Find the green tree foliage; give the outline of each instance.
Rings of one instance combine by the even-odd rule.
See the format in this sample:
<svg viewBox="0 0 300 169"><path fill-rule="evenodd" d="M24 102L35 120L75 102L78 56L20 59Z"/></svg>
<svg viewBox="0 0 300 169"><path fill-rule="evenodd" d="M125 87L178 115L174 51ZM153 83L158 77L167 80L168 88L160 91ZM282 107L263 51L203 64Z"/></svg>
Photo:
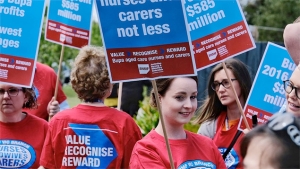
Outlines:
<svg viewBox="0 0 300 169"><path fill-rule="evenodd" d="M50 42L45 40L45 33L46 19L45 17L42 32L40 40L39 50L38 57L38 61L46 64L50 66L54 62L59 63L59 59L61 54L61 50L62 46L58 44ZM98 23L94 22L92 24L91 41L90 41L92 45L102 46L102 38L100 34L99 25ZM78 49L71 48L69 47L65 47L64 51L63 60L66 61L71 59L72 60L76 57L78 53Z"/></svg>
<svg viewBox="0 0 300 169"><path fill-rule="evenodd" d="M92 31L91 29L92 33L91 40L91 45L102 46L103 46L102 37L100 33L100 31L99 24L95 22L93 22L92 27Z"/></svg>
<svg viewBox="0 0 300 169"><path fill-rule="evenodd" d="M277 28L284 29L286 25L293 22L300 14L300 0L256 0L254 4L250 4L245 7L244 10L248 24L253 25L268 27L272 27ZM259 40L264 41L283 42L282 31L278 31L262 29L259 29Z"/></svg>

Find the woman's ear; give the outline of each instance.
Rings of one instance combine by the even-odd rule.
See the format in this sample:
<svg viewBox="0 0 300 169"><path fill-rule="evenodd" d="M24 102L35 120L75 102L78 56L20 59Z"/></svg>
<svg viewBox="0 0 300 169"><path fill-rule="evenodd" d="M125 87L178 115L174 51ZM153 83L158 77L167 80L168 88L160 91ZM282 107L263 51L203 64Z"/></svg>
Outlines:
<svg viewBox="0 0 300 169"><path fill-rule="evenodd" d="M28 100L28 96L25 92L24 96L24 100L23 107L24 108L27 106L28 102L29 98Z"/></svg>
<svg viewBox="0 0 300 169"><path fill-rule="evenodd" d="M158 95L158 99L161 104L161 102L162 96L160 95Z"/></svg>
<svg viewBox="0 0 300 169"><path fill-rule="evenodd" d="M24 94L24 103L26 103L29 99L28 93L25 91Z"/></svg>

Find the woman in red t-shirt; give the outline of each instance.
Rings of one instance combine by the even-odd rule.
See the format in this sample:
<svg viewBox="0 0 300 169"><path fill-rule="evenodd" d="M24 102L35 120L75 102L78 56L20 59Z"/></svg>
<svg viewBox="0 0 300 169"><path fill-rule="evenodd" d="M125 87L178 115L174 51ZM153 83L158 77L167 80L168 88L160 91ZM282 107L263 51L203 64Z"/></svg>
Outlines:
<svg viewBox="0 0 300 169"><path fill-rule="evenodd" d="M209 77L208 86L208 95L206 99L202 105L197 112L198 116L195 120L200 126L198 133L212 138L222 154L226 151L237 132L238 123L241 115L239 111L237 103L234 96L234 92L230 84L229 80L231 80L234 88L235 88L237 95L242 106L244 106L251 88L251 78L249 73L245 64L239 60L235 59L228 59L225 63L228 70L228 74L231 79L228 79L221 63L214 67L211 72ZM239 151L239 143L243 134L238 137L238 138L235 144L226 157L225 160L226 165L229 169L242 168L241 160L242 161Z"/></svg>
<svg viewBox="0 0 300 169"><path fill-rule="evenodd" d="M42 149L48 128L48 123L44 120L40 118L30 114L22 111L22 108L36 108L37 104L34 90L30 88L19 87L11 85L0 83L0 168L39 168L39 161Z"/></svg>

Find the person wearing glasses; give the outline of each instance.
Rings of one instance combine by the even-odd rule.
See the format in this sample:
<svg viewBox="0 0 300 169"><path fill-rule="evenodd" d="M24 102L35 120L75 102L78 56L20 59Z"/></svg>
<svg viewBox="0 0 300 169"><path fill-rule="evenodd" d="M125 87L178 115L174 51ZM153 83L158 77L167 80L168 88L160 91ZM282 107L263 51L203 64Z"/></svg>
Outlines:
<svg viewBox="0 0 300 169"><path fill-rule="evenodd" d="M284 111L286 111L292 113L296 116L300 118L300 64L299 64L294 71L291 76L289 80L284 81L284 88L286 92L286 97L287 101L285 106L286 106Z"/></svg>
<svg viewBox="0 0 300 169"><path fill-rule="evenodd" d="M221 63L215 66L210 73L209 78L207 90L208 90L208 94L206 98L203 103L197 111L197 116L194 121L201 125L197 133L208 137L212 139L218 147L221 154L225 153L229 146L228 154L224 157L227 168L233 169L236 168L242 168L242 164L240 163L242 159L239 152L239 144L243 134L237 132L238 123L242 113L239 112L238 105L235 99L234 94L233 87L235 88L237 95L242 106L244 106L251 88L251 84L252 84L250 75L245 64L239 60L234 58L228 59L225 62L228 72L230 78L228 79ZM233 86L230 86L229 80L233 81L232 82ZM238 139L233 139L236 135ZM232 148L228 145L233 144Z"/></svg>
<svg viewBox="0 0 300 169"><path fill-rule="evenodd" d="M37 104L34 90L30 88L19 87L2 83L0 83L0 168L38 168L41 152L48 128L48 123L44 120L29 113L23 111L22 108L29 108L31 109L36 108Z"/></svg>
<svg viewBox="0 0 300 169"><path fill-rule="evenodd" d="M283 34L284 40L285 45L290 55L296 64L297 65L298 64L291 76L289 80L284 82L284 83L286 94L287 103L283 107L280 112L286 112L284 111L290 112L294 114L298 117L300 117L300 64L300 36L299 38L300 30L300 17L298 17L292 24L288 24L285 29Z"/></svg>
<svg viewBox="0 0 300 169"><path fill-rule="evenodd" d="M244 169L299 169L300 167L300 119L296 117L291 113L284 113L282 114L278 113L273 115L267 123L260 125L254 128L246 134L243 138L241 142L241 154L244 159L243 162Z"/></svg>
<svg viewBox="0 0 300 169"><path fill-rule="evenodd" d="M49 123L49 128L43 149L40 161L41 168L128 168L131 153L135 143L142 138L141 131L131 116L126 113L113 108L108 107L104 105L104 100L110 95L113 86L110 82L109 74L105 58L105 53L103 48L94 46L84 46L79 52L74 62L71 73L71 81L72 87L82 102L78 105L71 109L64 110L54 116Z"/></svg>

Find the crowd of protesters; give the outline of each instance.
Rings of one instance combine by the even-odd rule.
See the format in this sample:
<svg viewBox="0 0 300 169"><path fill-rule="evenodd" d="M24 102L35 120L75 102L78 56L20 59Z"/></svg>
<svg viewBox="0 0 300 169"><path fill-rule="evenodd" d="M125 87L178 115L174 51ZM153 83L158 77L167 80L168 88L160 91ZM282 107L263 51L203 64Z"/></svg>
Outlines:
<svg viewBox="0 0 300 169"><path fill-rule="evenodd" d="M286 93L286 103L280 112L272 116L269 121L256 127L244 133L237 129L237 122L241 115L238 108L238 104L245 105L251 86L251 79L246 66L237 59L228 59L224 61L225 67L221 64L215 66L210 75L207 88L208 94L204 104L197 110L197 92L199 82L197 76L156 79L155 82L157 86L157 94L153 88L150 94L150 105L160 110L161 115L158 125L144 137L132 117L135 113L136 108L129 108L127 113L104 104L104 102L111 94L113 86L110 81L103 47L87 46L82 47L73 64L70 80L72 87L81 101L76 107L69 108L61 88L58 97L53 97L54 92L53 83L56 76L47 66L37 63L33 86L29 88L21 87L0 82L0 168L125 168L177 168L181 169L192 168L246 168L292 168L300 168L300 45L300 31L300 19L298 18L295 22L286 26L284 33L284 41L287 49L297 66L289 79L283 82ZM184 125L190 121L198 110L195 122L201 125L197 133L184 130ZM49 116L53 116L49 122L47 122ZM237 100L233 94L236 90Z"/></svg>

